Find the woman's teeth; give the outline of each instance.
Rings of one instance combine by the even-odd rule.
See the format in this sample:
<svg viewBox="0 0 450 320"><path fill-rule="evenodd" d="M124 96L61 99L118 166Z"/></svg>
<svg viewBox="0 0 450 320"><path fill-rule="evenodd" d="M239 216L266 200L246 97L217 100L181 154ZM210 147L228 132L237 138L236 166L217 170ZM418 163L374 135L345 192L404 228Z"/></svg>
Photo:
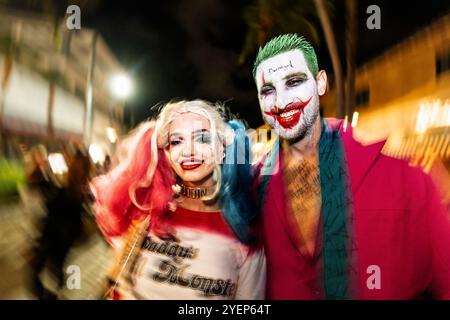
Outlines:
<svg viewBox="0 0 450 320"><path fill-rule="evenodd" d="M190 162L183 162L183 166L184 165L188 166L195 165L203 163L198 161L192 162L188 161Z"/></svg>

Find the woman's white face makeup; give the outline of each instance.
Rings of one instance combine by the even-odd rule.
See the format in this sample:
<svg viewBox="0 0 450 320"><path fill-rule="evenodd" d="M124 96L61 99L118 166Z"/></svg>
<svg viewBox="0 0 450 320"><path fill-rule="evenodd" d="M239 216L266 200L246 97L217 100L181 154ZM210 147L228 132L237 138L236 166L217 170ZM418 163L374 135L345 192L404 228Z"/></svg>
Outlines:
<svg viewBox="0 0 450 320"><path fill-rule="evenodd" d="M215 153L212 146L211 128L209 120L205 117L195 113L187 112L176 117L171 123L169 127L169 145L166 151L171 167L183 182L187 182L194 185L202 183L212 176L213 171L215 164Z"/></svg>
<svg viewBox="0 0 450 320"><path fill-rule="evenodd" d="M300 50L292 50L275 56L264 61L258 66L256 74L256 81L258 92L258 96L263 117L266 122L277 131L277 134L284 139L302 139L309 131L312 127L319 114L319 98L316 80L308 67L303 54Z"/></svg>

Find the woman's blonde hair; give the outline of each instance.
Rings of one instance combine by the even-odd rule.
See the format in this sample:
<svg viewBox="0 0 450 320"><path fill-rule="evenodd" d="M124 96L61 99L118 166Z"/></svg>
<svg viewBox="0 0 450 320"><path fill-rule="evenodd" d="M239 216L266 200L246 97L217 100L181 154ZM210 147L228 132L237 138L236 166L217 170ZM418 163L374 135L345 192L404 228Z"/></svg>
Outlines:
<svg viewBox="0 0 450 320"><path fill-rule="evenodd" d="M177 182L168 160L166 153L169 142L169 128L174 119L185 113L194 113L205 117L210 123L211 146L216 157L216 187L211 199L217 198L225 218L241 241L248 243L252 237L250 227L255 215L250 199L251 185L251 158L249 140L245 131L245 125L239 120L226 121L224 106L200 100L171 102L163 107L156 119L144 122L119 144L113 166L108 173L93 180L91 188L96 200L94 208L99 226L107 238L125 233L131 222L147 216L151 217L153 227L158 225L173 198L172 186ZM246 160L243 164L235 158L240 154L246 154Z"/></svg>
<svg viewBox="0 0 450 320"><path fill-rule="evenodd" d="M215 170L217 182L213 193L207 197L201 198L206 201L217 197L221 184L221 171L219 166L221 159L220 154L223 154L224 148L233 141L233 130L225 123L224 119L225 107L218 103L214 104L203 100L198 99L190 101L183 100L176 102L170 102L162 108L154 123L154 130L151 137L152 141L151 145L152 159L147 172L145 179L134 183L130 188L129 193L133 203L139 208L143 210L151 209L143 206L136 201L136 189L140 188L147 187L151 184L155 170L158 164L158 149L164 149L168 147L169 143L169 128L172 122L180 115L187 113L192 113L200 115L208 119L211 129L211 145L212 149L216 155L216 168Z"/></svg>

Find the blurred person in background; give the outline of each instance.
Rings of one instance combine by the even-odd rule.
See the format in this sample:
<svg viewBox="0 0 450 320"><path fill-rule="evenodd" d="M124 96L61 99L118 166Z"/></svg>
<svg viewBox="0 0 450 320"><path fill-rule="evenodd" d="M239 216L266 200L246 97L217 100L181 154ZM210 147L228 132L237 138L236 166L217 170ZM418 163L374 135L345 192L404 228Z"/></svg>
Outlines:
<svg viewBox="0 0 450 320"><path fill-rule="evenodd" d="M243 124L237 120L225 121L223 107L199 100L168 103L161 111L156 120L142 123L119 147L110 172L93 180L92 189L97 200L95 210L101 230L118 251L118 261L111 274L111 287L107 294L107 298L118 299L260 299L264 298L265 278L265 257L258 238L258 231L254 219L257 215L250 202L251 180L251 170L248 139Z"/></svg>
<svg viewBox="0 0 450 320"><path fill-rule="evenodd" d="M74 150L66 158L68 166L67 177L67 182L60 186L52 186L53 190L51 196L46 200L47 214L43 220L41 235L34 249L34 255L31 263L33 292L40 299L56 299L58 294L45 288L41 280L41 273L46 266L47 262L50 262L50 269L57 279L57 289L59 290L64 284L64 264L71 247L80 236L82 232L82 216L83 204L85 198L91 165L89 158L80 145L74 147Z"/></svg>
<svg viewBox="0 0 450 320"><path fill-rule="evenodd" d="M35 190L39 190L42 194L44 196L48 194L46 191L48 187L52 185L51 176L51 171L47 160L48 154L47 150L45 146L41 144L33 146L29 151L29 152L24 155L24 166L25 178L29 188Z"/></svg>
<svg viewBox="0 0 450 320"><path fill-rule="evenodd" d="M108 172L111 166L111 159L110 155L106 155L103 164L102 168L103 172L104 173Z"/></svg>
<svg viewBox="0 0 450 320"><path fill-rule="evenodd" d="M46 147L41 143L30 148L28 152L24 150L24 170L25 180L27 184L27 190L21 193L22 200L25 208L30 214L30 217L38 230L41 226L41 218L47 214L49 205L51 203L57 192L58 184L54 177L48 161L48 152Z"/></svg>
<svg viewBox="0 0 450 320"><path fill-rule="evenodd" d="M364 146L353 138L351 127L345 127L340 119L323 119L319 113L319 97L327 92L327 76L325 70L319 70L314 48L302 37L295 34L287 34L274 38L260 49L255 61L253 73L263 118L278 133L279 141L258 166L255 187L262 212L264 241L267 258L267 299L411 299L427 297L450 300L450 217L442 203L430 177L419 169L409 166L407 162L389 157L381 153L384 142Z"/></svg>

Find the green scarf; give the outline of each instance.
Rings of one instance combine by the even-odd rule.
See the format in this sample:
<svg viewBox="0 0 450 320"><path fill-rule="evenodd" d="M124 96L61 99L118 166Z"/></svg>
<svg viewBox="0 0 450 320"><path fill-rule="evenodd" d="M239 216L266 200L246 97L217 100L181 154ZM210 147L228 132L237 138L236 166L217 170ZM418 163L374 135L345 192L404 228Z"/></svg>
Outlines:
<svg viewBox="0 0 450 320"><path fill-rule="evenodd" d="M352 210L352 195L350 181L342 138L338 130L333 130L322 118L322 130L319 143L319 155L320 179L322 202L323 243L324 285L326 299L348 299L350 294L349 289L349 273L351 269L350 244L350 233L353 219L351 214ZM280 147L277 141L268 156L261 170L261 177L258 189L259 203L263 206L267 186L271 175L276 167L280 165L277 160Z"/></svg>
<svg viewBox="0 0 450 320"><path fill-rule="evenodd" d="M338 130L334 130L322 120L322 131L319 144L319 154L321 189L322 194L323 238L324 280L324 285L327 299L345 299L349 298L349 281L348 276L351 269L350 248L351 243L350 238L350 231L352 223L352 194L343 141Z"/></svg>

